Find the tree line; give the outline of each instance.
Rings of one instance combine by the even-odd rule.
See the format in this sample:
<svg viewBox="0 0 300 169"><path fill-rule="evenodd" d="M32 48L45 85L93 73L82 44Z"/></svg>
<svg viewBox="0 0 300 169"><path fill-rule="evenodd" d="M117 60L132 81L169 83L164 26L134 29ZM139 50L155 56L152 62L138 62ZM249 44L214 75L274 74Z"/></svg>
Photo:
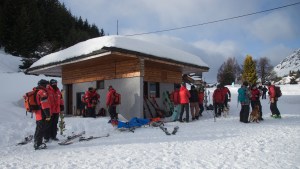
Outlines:
<svg viewBox="0 0 300 169"><path fill-rule="evenodd" d="M218 71L217 78L218 82L221 83L225 85L230 85L234 82L248 81L251 84L255 84L259 81L264 84L265 82L272 81L277 81L279 77L278 78L276 74L273 70L273 66L270 64L270 60L266 57L263 57L257 60L253 60L252 56L251 55L247 55L242 66L239 65L234 57L230 58L227 59L220 67Z"/></svg>
<svg viewBox="0 0 300 169"><path fill-rule="evenodd" d="M95 24L89 24L87 20L82 20L82 18L73 16L70 11L66 9L65 5L60 3L58 0L0 0L0 48L4 47L5 52L9 53L15 56L19 56L23 57L23 65L19 68L27 68L36 60L47 54L69 47L77 43L88 39L105 35L103 28L99 32L99 30Z"/></svg>

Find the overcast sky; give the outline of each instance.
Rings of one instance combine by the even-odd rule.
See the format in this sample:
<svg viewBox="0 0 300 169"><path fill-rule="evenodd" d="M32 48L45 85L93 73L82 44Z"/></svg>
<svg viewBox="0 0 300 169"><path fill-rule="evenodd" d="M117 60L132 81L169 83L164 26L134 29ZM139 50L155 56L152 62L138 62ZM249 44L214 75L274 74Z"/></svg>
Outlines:
<svg viewBox="0 0 300 169"><path fill-rule="evenodd" d="M236 57L241 64L247 54L249 54L255 59L266 56L270 58L271 62L274 66L278 64L287 56L300 47L300 4L296 5L268 12L236 19L183 29L153 34L147 35L134 36L143 39L152 40L165 43L198 55L211 67L210 72L204 76L215 76L217 70L228 57ZM238 16L270 9L294 3L300 2L300 0L195 0L61 0L72 13L77 17L81 16L83 20L87 19L90 24L95 24L99 29L103 28L106 34L113 35L117 34L117 20L118 22L118 35L129 35L157 31L199 24Z"/></svg>

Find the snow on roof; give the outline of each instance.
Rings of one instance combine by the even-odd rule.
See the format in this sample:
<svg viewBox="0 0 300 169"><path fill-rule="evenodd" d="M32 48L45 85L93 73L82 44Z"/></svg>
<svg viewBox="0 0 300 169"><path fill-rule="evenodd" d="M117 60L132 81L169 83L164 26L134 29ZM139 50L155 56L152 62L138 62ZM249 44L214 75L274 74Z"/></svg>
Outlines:
<svg viewBox="0 0 300 169"><path fill-rule="evenodd" d="M93 52L101 49L104 47L114 47L134 51L155 56L185 63L192 64L192 65L208 67L208 66L200 57L175 48L170 47L159 44L152 43L128 37L113 35L115 36L106 36L95 38L82 42L70 47L60 51L47 55L43 57L33 64L32 64L31 68L46 65L52 63L63 61L68 59L75 58L80 56L89 54Z"/></svg>

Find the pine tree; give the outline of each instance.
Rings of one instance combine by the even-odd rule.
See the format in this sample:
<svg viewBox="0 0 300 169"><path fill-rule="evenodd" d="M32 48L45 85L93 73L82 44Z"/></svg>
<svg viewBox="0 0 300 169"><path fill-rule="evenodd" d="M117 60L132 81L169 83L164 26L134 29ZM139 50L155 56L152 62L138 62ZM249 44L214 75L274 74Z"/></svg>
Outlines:
<svg viewBox="0 0 300 169"><path fill-rule="evenodd" d="M255 63L252 58L252 56L248 55L247 55L244 61L243 69L242 80L245 81L246 81L252 84L256 84L257 78L256 67Z"/></svg>
<svg viewBox="0 0 300 169"><path fill-rule="evenodd" d="M0 0L0 47L4 47L5 51L6 52L16 56L22 56L24 65L20 67L27 68L35 58L39 58L45 55L58 50L63 49L85 40L96 37L104 36L104 32L101 28L101 34L95 25L90 25L87 20L83 21L81 17L77 18L71 14L71 12L66 9L65 5L60 3L59 0Z"/></svg>

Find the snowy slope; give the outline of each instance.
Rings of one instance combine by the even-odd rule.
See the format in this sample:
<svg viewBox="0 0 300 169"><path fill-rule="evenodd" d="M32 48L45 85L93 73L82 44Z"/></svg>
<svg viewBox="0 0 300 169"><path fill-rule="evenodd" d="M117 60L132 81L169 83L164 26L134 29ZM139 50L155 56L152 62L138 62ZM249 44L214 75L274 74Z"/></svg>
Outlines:
<svg viewBox="0 0 300 169"><path fill-rule="evenodd" d="M6 72L4 73L18 72L19 70L18 66L22 64L21 59L20 57L14 57L10 55L5 53L1 48L0 50L0 71L1 73Z"/></svg>
<svg viewBox="0 0 300 169"><path fill-rule="evenodd" d="M177 135L167 136L158 128L148 126L136 129L134 133L130 132L120 132L107 123L109 117L95 118L67 117L65 134L69 135L73 132L86 131L86 136L97 136L109 133L111 137L84 142L77 142L68 146L59 146L55 141L48 144L48 149L35 151L32 143L22 146L14 146L17 142L23 139L25 135L34 133L35 125L35 120L25 115L25 111L22 105L22 95L33 87L40 78L51 79L50 77L38 76L29 76L22 73L6 73L0 72L0 79L5 79L1 84L0 93L4 96L0 98L0 168L5 169L58 168L63 169L84 168L117 169L121 168L144 169L170 169L177 168L184 169L217 168L227 169L238 168L242 169L246 168L287 169L300 169L300 103L300 85L287 85L281 86L283 93L278 105L283 117L281 120L270 118L269 104L267 100L262 100L264 121L259 124L255 123L245 124L239 122L239 107L237 107L237 87L228 86L232 93L231 109L229 117L220 117L214 122L212 112L204 112L200 120L189 123L182 123L174 122L164 124L170 131L175 126L180 126ZM59 139L64 139L64 136L58 135Z"/></svg>
<svg viewBox="0 0 300 169"><path fill-rule="evenodd" d="M274 70L280 78L281 77L289 74L290 71L296 71L300 70L300 47L299 49L295 51L290 55L283 60L278 65L274 67Z"/></svg>

